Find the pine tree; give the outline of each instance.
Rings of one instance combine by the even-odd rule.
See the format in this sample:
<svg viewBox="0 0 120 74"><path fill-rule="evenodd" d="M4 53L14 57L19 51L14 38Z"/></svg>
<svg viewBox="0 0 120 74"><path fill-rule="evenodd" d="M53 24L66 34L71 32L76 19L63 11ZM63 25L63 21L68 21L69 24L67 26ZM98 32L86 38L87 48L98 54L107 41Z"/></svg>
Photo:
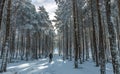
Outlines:
<svg viewBox="0 0 120 74"><path fill-rule="evenodd" d="M10 39L9 40L10 36L9 38L10 32L10 19L11 13L10 15L11 11L11 2L13 1L9 0L8 0L7 9L7 14L6 18L7 16L6 25L6 32L4 45L3 46L4 50L3 54L4 52L2 59L2 63L1 67L0 72L5 72L7 67L7 63L8 55L8 43Z"/></svg>
<svg viewBox="0 0 120 74"><path fill-rule="evenodd" d="M99 3L99 0L97 0L97 4L96 2L97 6L97 9L98 17L99 31L99 53L100 57L99 55L100 59L100 66L101 74L106 74L105 67L105 52L103 42L103 26L101 20L101 15Z"/></svg>
<svg viewBox="0 0 120 74"><path fill-rule="evenodd" d="M0 3L0 28L1 30L1 25L2 19L3 9L5 4L5 0L1 0Z"/></svg>
<svg viewBox="0 0 120 74"><path fill-rule="evenodd" d="M78 68L78 49L77 36L78 31L77 26L78 28L77 24L78 26L77 15L77 7L76 3L77 5L76 0L73 0L73 14L74 26L74 46L75 54L75 58L74 62L75 68Z"/></svg>
<svg viewBox="0 0 120 74"><path fill-rule="evenodd" d="M106 13L108 28L109 32L110 46L111 54L112 58L112 62L113 66L114 74L120 74L120 63L119 56L119 52L117 48L116 37L115 27L113 23L112 24L111 15L111 0L104 0L106 5Z"/></svg>

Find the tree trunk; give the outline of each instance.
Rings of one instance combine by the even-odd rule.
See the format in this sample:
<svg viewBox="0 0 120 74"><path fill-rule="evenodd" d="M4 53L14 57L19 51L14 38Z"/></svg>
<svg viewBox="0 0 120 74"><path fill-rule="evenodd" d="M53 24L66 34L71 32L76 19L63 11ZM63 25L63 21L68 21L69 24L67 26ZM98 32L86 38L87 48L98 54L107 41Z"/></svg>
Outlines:
<svg viewBox="0 0 120 74"><path fill-rule="evenodd" d="M11 13L10 15L11 11L10 8L11 10L11 0L8 0L7 10L7 14L6 27L6 32L4 46L3 45L4 49L4 52L2 53L4 53L2 58L2 62L0 72L6 72L7 64L8 50L8 42L10 37L9 36L10 32L9 34L10 30L10 17Z"/></svg>
<svg viewBox="0 0 120 74"><path fill-rule="evenodd" d="M66 59L68 59L68 26L66 24L66 32L65 30L66 34Z"/></svg>
<svg viewBox="0 0 120 74"><path fill-rule="evenodd" d="M72 24L70 24L70 39L69 37L70 43L69 42L70 46L69 44L70 47L70 51L69 49L70 57L70 61L72 61L72 36L71 32L72 34L71 27ZM71 18L70 21L71 23Z"/></svg>
<svg viewBox="0 0 120 74"><path fill-rule="evenodd" d="M103 26L101 20L101 15L100 11L99 0L97 0L97 8L98 18L99 32L99 53L100 57L99 55L100 61L100 68L101 74L106 74L106 70L105 67L106 69L105 64L105 52L103 42Z"/></svg>
<svg viewBox="0 0 120 74"><path fill-rule="evenodd" d="M89 38L88 33L88 28L86 28L85 33L86 34L85 37L86 41L85 39L86 47L86 62L89 58L89 44L88 46L89 42L88 38L89 40L88 36Z"/></svg>
<svg viewBox="0 0 120 74"><path fill-rule="evenodd" d="M120 27L120 23L119 25L120 21L120 0L116 0L118 1L118 9L119 13L118 22L117 21L118 25L117 27L118 29L118 44L119 54L120 52L120 29L119 31ZM120 54L119 55L120 57Z"/></svg>
<svg viewBox="0 0 120 74"><path fill-rule="evenodd" d="M1 31L1 27L2 19L4 17L2 17L4 5L5 5L5 0L1 0L0 5L0 29Z"/></svg>
<svg viewBox="0 0 120 74"><path fill-rule="evenodd" d="M77 8L77 7L76 3L77 5L76 0L72 0L73 2L73 15L74 27L74 48L75 58L74 62L75 68L78 68L78 49L77 36L78 31L77 27L78 23L77 18L77 12L76 14Z"/></svg>
<svg viewBox="0 0 120 74"><path fill-rule="evenodd" d="M99 64L99 61L98 63L99 59L97 47L96 43L97 45L96 41L97 39L96 38L96 34L95 29L96 31L95 26L93 13L93 8L92 3L93 5L93 0L91 0L91 14L92 18L91 21L92 19L91 23L92 21L93 33L93 48L95 56L96 65L98 68Z"/></svg>
<svg viewBox="0 0 120 74"><path fill-rule="evenodd" d="M110 43L110 47L112 59L113 68L114 72L114 74L120 74L120 62L118 57L119 55L119 51L117 49L116 36L115 28L112 22L111 17L111 0L105 0L106 6L106 14L108 27L109 35Z"/></svg>

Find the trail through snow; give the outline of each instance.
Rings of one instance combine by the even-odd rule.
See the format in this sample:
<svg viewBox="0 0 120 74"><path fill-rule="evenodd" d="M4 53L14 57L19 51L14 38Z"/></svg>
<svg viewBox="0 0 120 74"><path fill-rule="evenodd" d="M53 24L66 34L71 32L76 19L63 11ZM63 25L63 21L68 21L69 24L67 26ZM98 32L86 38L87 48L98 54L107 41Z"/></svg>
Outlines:
<svg viewBox="0 0 120 74"><path fill-rule="evenodd" d="M82 63L84 64L79 64L79 68L78 69L74 69L74 62L72 61L63 61L62 58L57 55L55 55L52 62L50 63L48 62L48 58L44 59L34 60L36 61L31 61L25 62L27 61L17 63L13 63L9 64L8 69L7 67L8 72L4 73L1 74L100 74L100 70L99 67L95 67L95 64L91 61L90 60L86 62ZM113 74L112 71L111 64L108 64L106 68L107 72L107 74Z"/></svg>

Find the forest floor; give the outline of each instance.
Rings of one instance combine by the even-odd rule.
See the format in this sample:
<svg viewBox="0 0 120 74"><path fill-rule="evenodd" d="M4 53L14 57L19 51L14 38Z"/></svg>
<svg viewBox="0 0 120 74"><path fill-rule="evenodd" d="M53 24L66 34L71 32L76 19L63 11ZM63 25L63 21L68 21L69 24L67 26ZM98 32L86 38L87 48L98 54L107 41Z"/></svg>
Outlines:
<svg viewBox="0 0 120 74"><path fill-rule="evenodd" d="M82 64L79 64L79 68L77 69L74 68L74 62L72 61L67 61L69 60L63 61L61 56L60 58L58 55L54 55L53 61L50 63L48 62L48 58L44 59L42 59L31 61L21 61L17 63L10 63L7 68L7 72L1 74L100 74L100 70L99 67L95 67L95 65L91 60L87 61ZM112 65L108 63L106 67L106 71L107 73L105 74L113 74L112 67Z"/></svg>

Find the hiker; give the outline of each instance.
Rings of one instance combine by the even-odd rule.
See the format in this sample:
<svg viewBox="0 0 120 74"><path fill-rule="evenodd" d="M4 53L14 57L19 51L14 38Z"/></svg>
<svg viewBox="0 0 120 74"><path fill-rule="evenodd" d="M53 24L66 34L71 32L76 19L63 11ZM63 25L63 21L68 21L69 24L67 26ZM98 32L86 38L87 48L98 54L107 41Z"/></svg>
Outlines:
<svg viewBox="0 0 120 74"><path fill-rule="evenodd" d="M52 61L53 56L51 52L49 55L49 62L53 62Z"/></svg>

